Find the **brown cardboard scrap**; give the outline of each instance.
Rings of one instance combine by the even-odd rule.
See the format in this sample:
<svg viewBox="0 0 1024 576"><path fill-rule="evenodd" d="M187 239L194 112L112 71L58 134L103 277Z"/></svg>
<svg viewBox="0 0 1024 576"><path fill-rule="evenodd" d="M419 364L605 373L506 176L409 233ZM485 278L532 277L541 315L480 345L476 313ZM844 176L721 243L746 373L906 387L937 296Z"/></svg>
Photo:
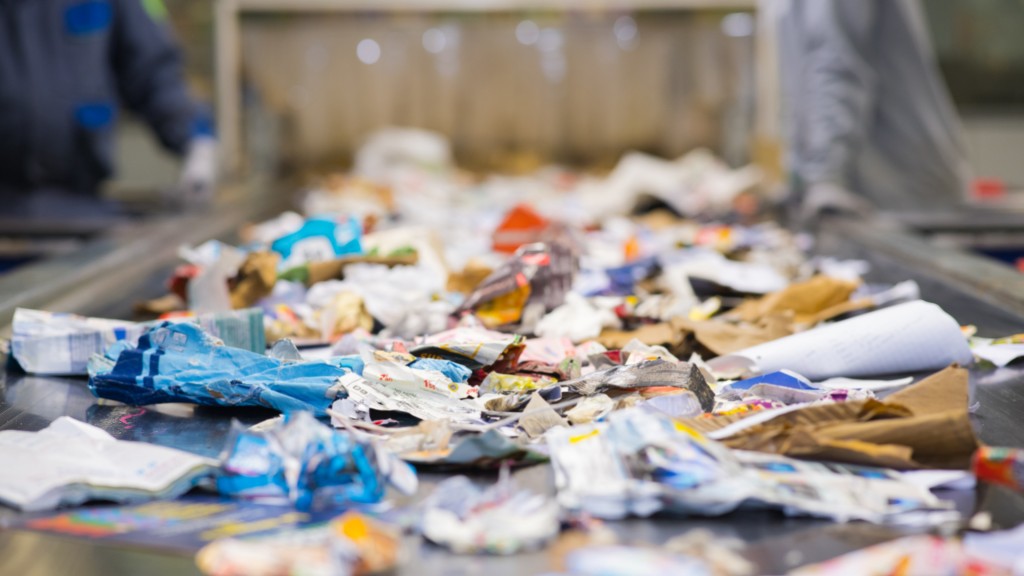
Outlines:
<svg viewBox="0 0 1024 576"><path fill-rule="evenodd" d="M864 465L881 466L900 469L912 469L920 467L912 460L913 448L892 444L877 444L856 440L845 440L816 438L804 430L790 438L787 445L779 452L787 455L800 458L842 462Z"/></svg>
<svg viewBox="0 0 1024 576"><path fill-rule="evenodd" d="M675 319L674 323L693 332L698 342L717 355L725 355L787 336L792 334L792 316L787 313L772 313L761 318L755 323L732 324L723 320L692 321L685 319Z"/></svg>
<svg viewBox="0 0 1024 576"><path fill-rule="evenodd" d="M820 440L855 440L873 445L888 444L900 445L912 449L913 461L923 466L933 468L965 468L969 466L970 458L978 444L965 407L964 409L921 416L848 424L841 424L824 427L815 432Z"/></svg>
<svg viewBox="0 0 1024 576"><path fill-rule="evenodd" d="M854 311L867 310L875 308L876 304L874 300L870 298L855 299L832 306L813 315L803 318L799 325L806 327L812 327L820 323Z"/></svg>
<svg viewBox="0 0 1024 576"><path fill-rule="evenodd" d="M745 322L756 322L767 316L784 312L794 313L794 320L803 325L823 311L849 301L850 296L857 287L858 283L820 275L805 281L794 283L784 289L756 299L746 301L729 313L729 317L736 317Z"/></svg>
<svg viewBox="0 0 1024 576"><path fill-rule="evenodd" d="M601 345L610 350L620 350L635 338L647 345L654 346L661 345L670 349L681 344L686 336L686 332L666 322L653 324L646 325L634 330L622 330L606 329L602 331L597 340Z"/></svg>
<svg viewBox="0 0 1024 576"><path fill-rule="evenodd" d="M912 411L915 416L920 416L956 410L966 410L968 403L969 385L969 371L954 364L916 383L890 395L885 399L885 403L902 405Z"/></svg>
<svg viewBox="0 0 1024 576"><path fill-rule="evenodd" d="M886 418L897 418L911 416L911 412L902 406L886 404L877 400L871 399L838 403L816 404L777 416L755 427L791 427L803 425L815 426L826 423L864 421ZM756 411L747 413L709 417L701 416L684 420L685 424L704 434L712 432L761 413Z"/></svg>
<svg viewBox="0 0 1024 576"><path fill-rule="evenodd" d="M732 448L770 452L792 456L903 468L965 468L978 444L967 411L968 372L954 364L891 396L883 402L872 400L813 405L786 413L738 432L723 441ZM684 423L700 432L709 433L759 413L755 412L736 416L688 419Z"/></svg>
<svg viewBox="0 0 1024 576"><path fill-rule="evenodd" d="M493 272L492 268L481 262L473 260L470 260L462 271L457 273L450 273L447 282L446 290L453 292L458 292L466 294L470 294Z"/></svg>
<svg viewBox="0 0 1024 576"><path fill-rule="evenodd" d="M281 256L274 252L253 252L248 255L239 269L230 292L231 308L240 309L251 307L271 293L277 279L277 267Z"/></svg>

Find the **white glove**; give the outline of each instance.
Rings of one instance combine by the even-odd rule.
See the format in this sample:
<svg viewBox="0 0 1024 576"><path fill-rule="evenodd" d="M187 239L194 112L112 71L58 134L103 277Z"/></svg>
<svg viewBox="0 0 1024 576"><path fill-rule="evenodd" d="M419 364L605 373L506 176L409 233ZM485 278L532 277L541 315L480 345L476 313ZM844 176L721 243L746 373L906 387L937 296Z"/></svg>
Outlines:
<svg viewBox="0 0 1024 576"><path fill-rule="evenodd" d="M839 185L831 182L816 183L810 187L799 208L799 220L804 227L816 220L818 216L826 212L841 213L865 217L870 215L874 212L874 208L870 202Z"/></svg>
<svg viewBox="0 0 1024 576"><path fill-rule="evenodd" d="M185 156L179 181L179 191L181 203L188 207L202 207L210 204L215 192L218 173L218 147L215 138L205 137L194 138L190 143Z"/></svg>

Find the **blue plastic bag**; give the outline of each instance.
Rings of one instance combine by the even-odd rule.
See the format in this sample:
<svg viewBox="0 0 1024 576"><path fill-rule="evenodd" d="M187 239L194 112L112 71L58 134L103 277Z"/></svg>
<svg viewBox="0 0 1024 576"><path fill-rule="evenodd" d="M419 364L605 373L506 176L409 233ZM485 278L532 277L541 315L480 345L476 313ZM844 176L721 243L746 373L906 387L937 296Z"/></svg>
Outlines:
<svg viewBox="0 0 1024 576"><path fill-rule="evenodd" d="M223 458L223 464L216 481L218 492L233 497L263 499L288 499L299 511L343 507L355 504L373 504L382 501L389 484L408 494L415 492L417 481L414 469L383 448L375 445L371 440L358 438L352 434L335 430L319 422L308 412L287 413L281 424L262 432L249 431L236 424Z"/></svg>
<svg viewBox="0 0 1024 576"><path fill-rule="evenodd" d="M185 323L165 323L139 339L137 348L120 346L110 352L110 363L98 367L90 376L89 387L94 395L134 405L144 405L169 402L185 402L215 406L255 406L275 409L284 412L303 410L323 416L337 394L330 392L338 378L350 372L361 373L364 362L357 357L339 357L328 361L288 362L245 350L226 346L197 326Z"/></svg>

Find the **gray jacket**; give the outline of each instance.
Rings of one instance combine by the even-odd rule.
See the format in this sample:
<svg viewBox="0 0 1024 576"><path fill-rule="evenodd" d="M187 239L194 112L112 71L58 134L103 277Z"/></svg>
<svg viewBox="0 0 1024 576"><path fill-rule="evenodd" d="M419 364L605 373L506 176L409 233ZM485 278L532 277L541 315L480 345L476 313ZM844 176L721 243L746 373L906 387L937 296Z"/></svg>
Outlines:
<svg viewBox="0 0 1024 576"><path fill-rule="evenodd" d="M790 170L802 190L821 182L830 182L862 195L881 209L912 210L959 203L965 196L969 173L959 122L934 58L920 4L915 0L781 0L772 4L778 24L779 54Z"/></svg>
<svg viewBox="0 0 1024 576"><path fill-rule="evenodd" d="M183 77L181 58L169 28L163 20L160 0L0 0L0 198L15 199L37 189L59 189L90 194L113 172L113 137L118 108L123 105L139 115L150 125L166 148L181 155L193 136L212 133L212 120L208 112L189 97Z"/></svg>

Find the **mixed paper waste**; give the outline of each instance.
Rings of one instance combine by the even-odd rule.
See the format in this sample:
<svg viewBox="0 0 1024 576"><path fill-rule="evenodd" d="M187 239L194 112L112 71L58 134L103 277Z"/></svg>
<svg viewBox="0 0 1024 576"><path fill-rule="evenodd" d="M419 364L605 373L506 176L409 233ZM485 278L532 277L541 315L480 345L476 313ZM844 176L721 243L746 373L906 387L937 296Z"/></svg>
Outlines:
<svg viewBox="0 0 1024 576"><path fill-rule="evenodd" d="M184 263L169 282L172 294L138 307L162 317L134 323L19 309L13 324L11 359L29 373L84 375L96 397L132 405L181 402L221 408L258 407L286 414L258 431L234 430L219 461L114 438L83 423L62 419L40 433L0 431L0 500L22 510L41 510L96 499L124 502L174 497L197 485L230 497L284 500L299 510L361 508L315 530L215 543L199 554L199 565L208 574L260 574L372 572L398 563L396 529L366 515L390 499L388 485L407 495L417 491L416 471L503 469L499 483L488 488L461 476L442 481L418 508L418 528L427 540L458 553L512 553L544 547L576 521L656 514L717 515L756 507L825 519L886 524L956 522L953 506L899 471L968 468L979 446L969 420L967 367L975 358L1001 366L1024 354L1024 338L981 339L920 295L914 282L880 286L865 282L866 263L807 257L807 239L755 218L745 206L758 201L756 170L732 171L703 152L673 163L632 154L606 179L550 168L528 176L477 178L437 163L436 139L423 154L411 143L398 159L374 158L372 148L390 149L378 139L360 158L374 175L334 177L306 197L306 216L291 213L245 228L240 247L214 242L180 250ZM611 544L566 557L565 574L613 574L616 566L660 566L664 573L751 573L741 559L733 571L711 567L688 545L671 552ZM859 553L818 570L901 555L917 561L963 565L972 543L923 537ZM507 469L548 460L555 474L552 494L517 488Z"/></svg>

